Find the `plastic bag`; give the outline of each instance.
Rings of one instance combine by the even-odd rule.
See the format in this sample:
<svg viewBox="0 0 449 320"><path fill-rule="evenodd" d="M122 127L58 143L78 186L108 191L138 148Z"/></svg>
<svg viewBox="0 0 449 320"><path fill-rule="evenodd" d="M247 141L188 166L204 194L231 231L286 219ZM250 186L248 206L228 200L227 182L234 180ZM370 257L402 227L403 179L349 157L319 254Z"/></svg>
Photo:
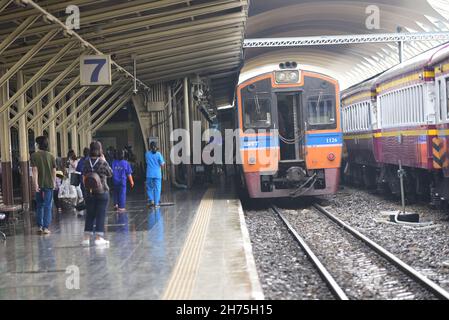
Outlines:
<svg viewBox="0 0 449 320"><path fill-rule="evenodd" d="M70 184L70 180L67 178L68 179L64 179L59 189L58 196L58 198L76 198L77 196L76 188Z"/></svg>
<svg viewBox="0 0 449 320"><path fill-rule="evenodd" d="M73 172L69 174L70 178L70 183L71 185L76 187L80 185L81 181L81 173L77 172Z"/></svg>

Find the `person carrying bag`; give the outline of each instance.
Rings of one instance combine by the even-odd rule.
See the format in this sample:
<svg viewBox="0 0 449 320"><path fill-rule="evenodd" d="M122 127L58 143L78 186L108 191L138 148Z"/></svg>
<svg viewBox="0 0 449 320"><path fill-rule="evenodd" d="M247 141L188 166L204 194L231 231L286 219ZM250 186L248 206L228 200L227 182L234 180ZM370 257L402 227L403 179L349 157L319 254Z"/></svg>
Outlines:
<svg viewBox="0 0 449 320"><path fill-rule="evenodd" d="M109 245L109 241L104 239L104 234L106 214L109 200L109 188L106 179L112 177L112 171L103 154L102 146L99 141L93 141L90 145L90 151L89 158L85 160L83 171L83 180L86 193L86 197L85 201L86 205L85 231L83 245L90 245L90 237L95 234L95 245L100 246Z"/></svg>

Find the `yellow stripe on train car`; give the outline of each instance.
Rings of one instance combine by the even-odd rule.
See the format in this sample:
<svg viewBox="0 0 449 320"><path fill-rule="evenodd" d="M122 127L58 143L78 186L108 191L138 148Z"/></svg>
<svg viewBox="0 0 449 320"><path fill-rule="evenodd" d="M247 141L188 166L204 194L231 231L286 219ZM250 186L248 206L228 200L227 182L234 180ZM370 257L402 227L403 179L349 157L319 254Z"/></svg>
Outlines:
<svg viewBox="0 0 449 320"><path fill-rule="evenodd" d="M388 137L395 137L400 135L405 136L420 136L425 135L429 136L444 135L449 135L449 130L442 130L430 129L428 130L408 130L400 131L382 132L362 134L352 134L344 136L344 140L363 139L369 139L373 137L377 138Z"/></svg>
<svg viewBox="0 0 449 320"><path fill-rule="evenodd" d="M410 83L408 82L422 81L426 78L434 78L435 76L435 72L433 71L423 71L425 72L421 72L414 74L398 79L388 82L379 86L376 91L379 94L383 92L392 88L398 87L405 84Z"/></svg>
<svg viewBox="0 0 449 320"><path fill-rule="evenodd" d="M433 167L436 169L440 169L442 168L444 164L445 150L443 140L439 138L436 137L432 139L432 147L433 163Z"/></svg>

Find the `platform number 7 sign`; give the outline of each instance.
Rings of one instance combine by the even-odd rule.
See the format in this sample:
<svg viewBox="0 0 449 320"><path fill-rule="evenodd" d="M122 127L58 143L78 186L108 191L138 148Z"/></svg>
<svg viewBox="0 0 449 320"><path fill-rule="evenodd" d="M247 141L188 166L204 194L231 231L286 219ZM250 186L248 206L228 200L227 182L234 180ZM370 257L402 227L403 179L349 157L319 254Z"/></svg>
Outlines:
<svg viewBox="0 0 449 320"><path fill-rule="evenodd" d="M80 57L80 86L89 86L110 85L112 84L111 69L111 59L109 55L84 55Z"/></svg>

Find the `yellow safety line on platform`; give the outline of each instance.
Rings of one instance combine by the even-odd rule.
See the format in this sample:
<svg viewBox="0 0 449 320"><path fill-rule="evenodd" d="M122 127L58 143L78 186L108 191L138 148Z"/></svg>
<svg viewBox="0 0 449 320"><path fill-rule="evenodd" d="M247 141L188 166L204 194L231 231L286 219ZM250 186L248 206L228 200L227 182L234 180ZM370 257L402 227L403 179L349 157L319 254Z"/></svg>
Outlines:
<svg viewBox="0 0 449 320"><path fill-rule="evenodd" d="M211 214L212 212L214 189L208 189L202 199L190 229L183 247L167 285L161 300L186 300L190 299L194 288L196 277L198 272L201 254L203 250Z"/></svg>

